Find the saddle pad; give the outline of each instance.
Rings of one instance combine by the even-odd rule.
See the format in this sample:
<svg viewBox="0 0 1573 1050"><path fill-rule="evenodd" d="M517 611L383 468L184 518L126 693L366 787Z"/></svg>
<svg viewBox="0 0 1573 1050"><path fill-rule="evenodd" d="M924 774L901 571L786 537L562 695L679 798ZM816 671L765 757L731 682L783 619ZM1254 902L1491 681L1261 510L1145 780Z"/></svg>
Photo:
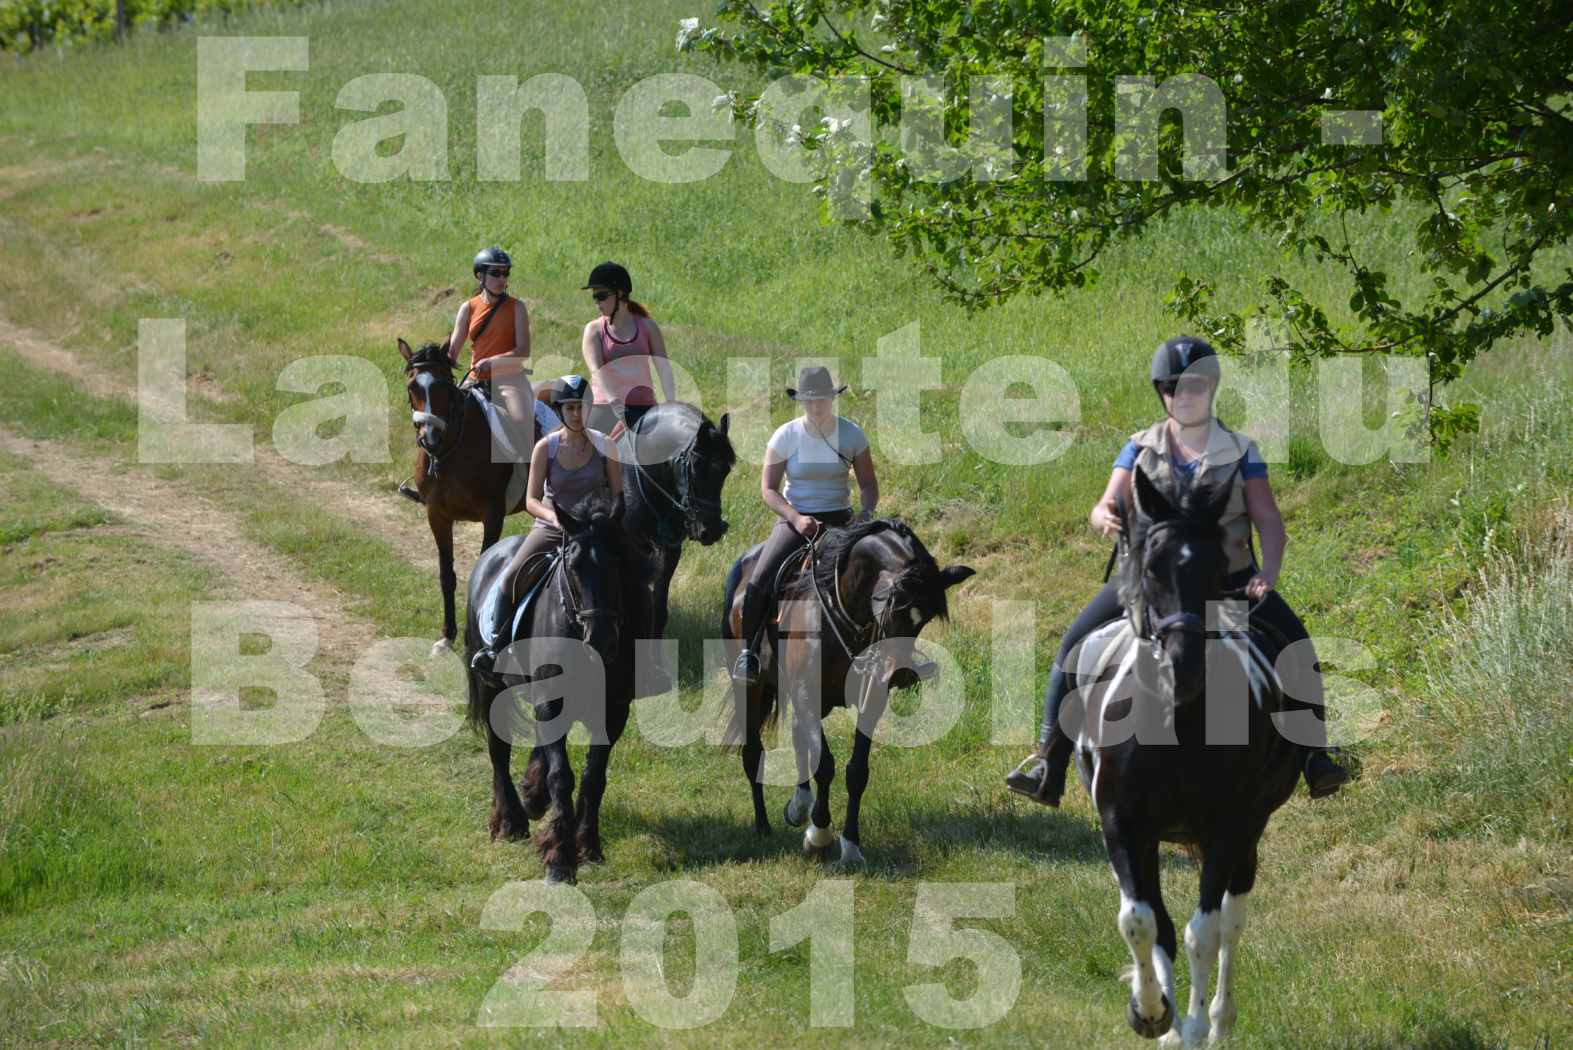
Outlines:
<svg viewBox="0 0 1573 1050"><path fill-rule="evenodd" d="M512 461L513 467L505 493L505 506L510 510L522 505L527 488L529 473L529 454L534 446L519 450L505 418L477 386L468 391L476 401L487 420L495 454ZM538 401L532 401L536 422L543 436L561 427L560 419L550 407Z"/></svg>

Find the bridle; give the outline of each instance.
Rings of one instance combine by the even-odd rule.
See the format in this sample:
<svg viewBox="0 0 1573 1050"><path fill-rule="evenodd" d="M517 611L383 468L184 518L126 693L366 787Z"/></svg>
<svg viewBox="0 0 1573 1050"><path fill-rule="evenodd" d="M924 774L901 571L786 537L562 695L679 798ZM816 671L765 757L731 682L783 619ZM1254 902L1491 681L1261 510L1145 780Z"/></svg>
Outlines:
<svg viewBox="0 0 1573 1050"><path fill-rule="evenodd" d="M582 603L582 597L576 593L573 576L568 570L567 544L566 543L553 554L556 563L551 570L556 574L559 603L565 614L579 629L581 642L588 637L588 629L591 622L597 619L613 618L619 615L618 610L609 608L585 608Z"/></svg>
<svg viewBox="0 0 1573 1050"><path fill-rule="evenodd" d="M645 421L643 416L634 427L627 428L628 438L632 449L635 481L641 497L648 504L655 506L646 489L647 485L653 487L667 502L676 513L675 517L657 515L655 521L655 538L662 546L679 546L683 540L686 527L696 524L701 512L719 512L722 506L719 500L701 496L693 490L694 460L702 423L677 455L668 461L673 471L673 484L676 494L669 490L646 470L638 454L639 427Z"/></svg>
<svg viewBox="0 0 1573 1050"><path fill-rule="evenodd" d="M450 371L447 377L437 375L434 370L440 367L435 361L411 361L405 368L406 375L432 369L426 372L429 381L423 385L424 410L412 411L412 423L417 431L417 442L426 452L430 461L429 474L435 477L443 460L458 448L462 438L467 414L463 388L453 382ZM457 408L458 421L456 427L450 419L431 412L431 387L438 384L446 385L454 391L455 396L450 403L450 414ZM442 437L435 450L419 442L419 429L423 424L430 425L439 431Z"/></svg>

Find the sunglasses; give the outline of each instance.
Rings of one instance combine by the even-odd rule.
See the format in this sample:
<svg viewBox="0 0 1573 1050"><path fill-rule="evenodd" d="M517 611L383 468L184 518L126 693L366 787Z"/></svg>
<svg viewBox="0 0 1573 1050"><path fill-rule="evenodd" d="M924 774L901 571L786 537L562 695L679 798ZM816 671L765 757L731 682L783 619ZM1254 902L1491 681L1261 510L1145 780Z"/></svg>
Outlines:
<svg viewBox="0 0 1573 1050"><path fill-rule="evenodd" d="M1211 383L1204 379L1187 379L1185 380L1168 380L1160 381L1158 385L1161 393L1166 396L1174 396L1182 387L1187 394L1205 394L1211 390Z"/></svg>
<svg viewBox="0 0 1573 1050"><path fill-rule="evenodd" d="M606 290L599 290L592 293L593 300L598 303L603 301L613 296L613 292Z"/></svg>
<svg viewBox="0 0 1573 1050"><path fill-rule="evenodd" d="M494 277L508 277L510 273L509 269L503 268L491 268L486 271L487 276Z"/></svg>

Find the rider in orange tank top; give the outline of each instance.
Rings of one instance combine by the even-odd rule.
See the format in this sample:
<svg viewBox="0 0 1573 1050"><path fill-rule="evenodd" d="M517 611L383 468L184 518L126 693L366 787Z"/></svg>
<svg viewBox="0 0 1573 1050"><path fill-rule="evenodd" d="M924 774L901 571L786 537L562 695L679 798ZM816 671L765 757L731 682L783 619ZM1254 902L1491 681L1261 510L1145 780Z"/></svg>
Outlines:
<svg viewBox="0 0 1573 1050"><path fill-rule="evenodd" d="M526 366L530 356L529 318L523 301L507 294L512 259L498 246L479 251L471 266L478 283L475 295L460 305L449 341L449 355L456 363L467 340L471 345L471 372L475 383L489 383L491 401L498 409L514 439L514 448L524 450L533 445L534 400ZM424 450L418 450L414 478L398 486L400 494L421 503L419 492L430 465Z"/></svg>

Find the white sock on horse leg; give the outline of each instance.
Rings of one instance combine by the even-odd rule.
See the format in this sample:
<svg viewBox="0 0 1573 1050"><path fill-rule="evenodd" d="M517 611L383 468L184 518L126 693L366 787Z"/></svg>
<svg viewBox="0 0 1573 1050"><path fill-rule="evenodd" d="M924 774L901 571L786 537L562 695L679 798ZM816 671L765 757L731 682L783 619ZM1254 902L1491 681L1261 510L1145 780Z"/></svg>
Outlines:
<svg viewBox="0 0 1573 1050"><path fill-rule="evenodd" d="M816 849L827 847L836 840L836 836L830 827L821 828L811 823L805 831L805 845Z"/></svg>
<svg viewBox="0 0 1573 1050"><path fill-rule="evenodd" d="M1206 1006L1208 986L1219 949L1221 920L1219 911L1203 912L1199 907L1185 930L1185 941L1189 962L1191 983L1188 1008L1180 1026L1184 1047L1200 1046L1207 1038L1209 1027Z"/></svg>
<svg viewBox="0 0 1573 1050"><path fill-rule="evenodd" d="M1118 918L1119 929L1131 952L1134 963L1132 978L1132 994L1144 1018L1155 1018L1162 1014L1162 988L1157 980L1153 960L1153 951L1156 938L1156 922L1154 910L1150 905L1123 896Z"/></svg>
<svg viewBox="0 0 1573 1050"><path fill-rule="evenodd" d="M1220 913L1220 944L1218 966L1217 989L1210 1010L1213 1039L1222 1039L1231 1033L1237 1017L1237 1009L1233 993L1233 962L1248 918L1248 895L1225 894Z"/></svg>

